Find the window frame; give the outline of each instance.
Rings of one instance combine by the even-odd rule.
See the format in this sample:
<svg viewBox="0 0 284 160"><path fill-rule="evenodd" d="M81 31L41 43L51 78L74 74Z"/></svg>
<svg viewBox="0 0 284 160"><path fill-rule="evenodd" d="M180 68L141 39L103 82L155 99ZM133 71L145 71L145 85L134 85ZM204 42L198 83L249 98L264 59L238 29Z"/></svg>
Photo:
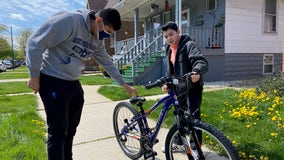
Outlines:
<svg viewBox="0 0 284 160"><path fill-rule="evenodd" d="M209 12L215 10L217 7L217 0L206 0L206 11ZM214 8L210 8L210 1L214 1L215 5Z"/></svg>
<svg viewBox="0 0 284 160"><path fill-rule="evenodd" d="M263 72L264 76L266 74L272 74L273 73L274 63L274 54L264 54L263 57ZM271 72L266 72L266 66L271 66ZM266 62L266 57L271 57L271 62L270 63Z"/></svg>
<svg viewBox="0 0 284 160"><path fill-rule="evenodd" d="M171 12L169 11L165 12L163 14L163 24L164 26L167 22L171 21Z"/></svg>
<svg viewBox="0 0 284 160"><path fill-rule="evenodd" d="M159 29L161 26L162 25L160 15L159 14L153 17L152 16L152 21L151 22L153 23L151 24L153 29L156 30L154 29Z"/></svg>
<svg viewBox="0 0 284 160"><path fill-rule="evenodd" d="M269 0L264 0L263 18L263 32L266 33L277 33L277 25L278 19L277 21L278 16L277 12L278 4L278 0L275 0L275 14L273 13L266 13L266 10L267 2L272 2ZM269 23L272 23L272 27L268 27L268 24L267 24L270 20L271 22ZM267 17L272 18L271 20L267 19L269 18ZM273 22L274 21L276 22ZM270 28L272 29L269 29Z"/></svg>

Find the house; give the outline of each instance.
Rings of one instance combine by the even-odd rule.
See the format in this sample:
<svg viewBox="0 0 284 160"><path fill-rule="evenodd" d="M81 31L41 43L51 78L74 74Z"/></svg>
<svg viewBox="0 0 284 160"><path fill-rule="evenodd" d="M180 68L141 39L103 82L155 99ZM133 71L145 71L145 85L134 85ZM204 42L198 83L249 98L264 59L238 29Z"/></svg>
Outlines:
<svg viewBox="0 0 284 160"><path fill-rule="evenodd" d="M120 69L124 65L131 65L131 70L130 81L134 83L145 83L149 80L153 80L159 76L163 75L165 71L164 64L164 54L165 43L161 34L160 27L168 21L174 21L178 23L183 34L189 34L199 47L209 62L209 71L205 76L205 81L220 81L243 80L262 77L277 72L283 72L284 68L284 61L283 52L284 44L283 40L284 18L284 0L252 0L248 1L244 0L143 0L109 0L108 2L121 13L121 17L123 21L133 22L133 27L128 26L128 31L134 31L133 38L120 40L115 35L114 40L114 61ZM148 64L148 68L139 69L147 62L151 61L151 57L157 55L155 61L159 63ZM120 47L125 43L132 44L128 46L128 52L121 54ZM138 34L142 25L144 31L144 35Z"/></svg>
<svg viewBox="0 0 284 160"><path fill-rule="evenodd" d="M129 30L129 26L133 26L133 21L129 21L122 19L122 25L120 30L115 33L115 40L121 42L122 41L132 39L134 36L133 30ZM114 0L88 0L87 3L87 9L92 10L99 11L103 9L104 8L110 8L114 5L116 1ZM114 49L115 41L114 42L114 37L109 38L111 39L105 39L106 47L107 52L112 56L114 53L115 55ZM144 34L144 31L141 23L140 25L139 34L142 35ZM121 45L116 47L120 48L124 47ZM126 43L125 41L124 43Z"/></svg>

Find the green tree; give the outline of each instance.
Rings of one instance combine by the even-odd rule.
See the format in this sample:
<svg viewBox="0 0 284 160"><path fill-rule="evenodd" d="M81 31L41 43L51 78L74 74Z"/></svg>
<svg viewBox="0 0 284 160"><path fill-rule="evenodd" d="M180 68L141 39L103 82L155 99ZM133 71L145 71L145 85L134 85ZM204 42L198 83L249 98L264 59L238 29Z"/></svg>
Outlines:
<svg viewBox="0 0 284 160"><path fill-rule="evenodd" d="M7 40L1 37L0 38L0 59L4 59L10 56L11 56L11 47L9 43L8 44Z"/></svg>

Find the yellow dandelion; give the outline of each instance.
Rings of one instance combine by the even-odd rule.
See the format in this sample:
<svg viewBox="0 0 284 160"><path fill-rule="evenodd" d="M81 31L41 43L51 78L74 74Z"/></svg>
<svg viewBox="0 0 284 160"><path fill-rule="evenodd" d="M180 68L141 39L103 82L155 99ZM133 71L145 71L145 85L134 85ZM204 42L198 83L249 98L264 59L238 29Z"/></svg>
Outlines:
<svg viewBox="0 0 284 160"><path fill-rule="evenodd" d="M278 133L274 132L272 132L271 135L273 137L277 137L278 135Z"/></svg>
<svg viewBox="0 0 284 160"><path fill-rule="evenodd" d="M274 94L277 94L277 90L275 88L273 91Z"/></svg>
<svg viewBox="0 0 284 160"><path fill-rule="evenodd" d="M264 157L263 160L269 160L269 158L268 157Z"/></svg>
<svg viewBox="0 0 284 160"><path fill-rule="evenodd" d="M249 155L249 159L250 157L251 159L255 157L254 155Z"/></svg>

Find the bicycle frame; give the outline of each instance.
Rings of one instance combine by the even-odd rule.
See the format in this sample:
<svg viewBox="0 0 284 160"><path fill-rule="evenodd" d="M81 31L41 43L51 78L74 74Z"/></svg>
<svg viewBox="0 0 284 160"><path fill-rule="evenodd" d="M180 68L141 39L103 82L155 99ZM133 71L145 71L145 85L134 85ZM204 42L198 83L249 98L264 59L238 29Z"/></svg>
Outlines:
<svg viewBox="0 0 284 160"><path fill-rule="evenodd" d="M170 90L168 94L169 95L167 95L163 97L159 100L146 111L144 112L142 105L140 114L138 114L138 116L133 118L129 124L122 129L123 131L126 130L127 127L132 126L132 124L136 123L140 120L142 120L143 124L143 128L144 126L142 133L143 131L147 132L145 133L151 143L154 144L156 140L158 134L160 130L162 123L167 115L168 112L173 105L177 105L178 103L177 98L176 100L175 94L173 90ZM155 128L155 129L152 133L150 130L147 119L147 116L157 109L158 107L162 106L162 103L166 103L163 106L158 118ZM142 139L140 138L142 137L137 137L137 135L132 135L131 133L127 132L122 132L125 134L129 136L138 140Z"/></svg>
<svg viewBox="0 0 284 160"><path fill-rule="evenodd" d="M194 111L190 111L186 97L188 92L184 88L188 89L192 86L182 79L185 77L187 81L189 75L185 75L179 79L168 77L163 77L152 83L144 86L148 89L166 84L169 91L167 95L158 100L148 109L144 111L143 104L146 98L142 97L132 97L130 100L130 104L123 102L118 104L115 109L113 114L114 120L114 128L115 134L121 148L128 157L132 159L139 159L143 154L145 159L152 157L155 158L157 152L153 150L153 146L158 142L157 137L164 121L170 109L174 107L175 124L170 129L166 138L165 145L165 154L167 159L172 159L176 155L179 157L183 155L185 159L204 159L208 156L216 156L227 157L235 160L239 160L238 152L224 134L212 125L194 118L194 114L199 110ZM201 141L196 130L199 130L215 140L216 146L212 148L212 154L206 150L203 151ZM147 117L159 107L162 107L157 120L155 124L149 126ZM183 145L185 154L181 155L173 154L173 144ZM123 109L121 112L124 117L119 118L120 110ZM140 110L133 108L133 105L138 106ZM119 127L118 122L124 123ZM177 141L176 137L182 138ZM123 112L125 108L127 112ZM214 151L217 151L215 155Z"/></svg>

